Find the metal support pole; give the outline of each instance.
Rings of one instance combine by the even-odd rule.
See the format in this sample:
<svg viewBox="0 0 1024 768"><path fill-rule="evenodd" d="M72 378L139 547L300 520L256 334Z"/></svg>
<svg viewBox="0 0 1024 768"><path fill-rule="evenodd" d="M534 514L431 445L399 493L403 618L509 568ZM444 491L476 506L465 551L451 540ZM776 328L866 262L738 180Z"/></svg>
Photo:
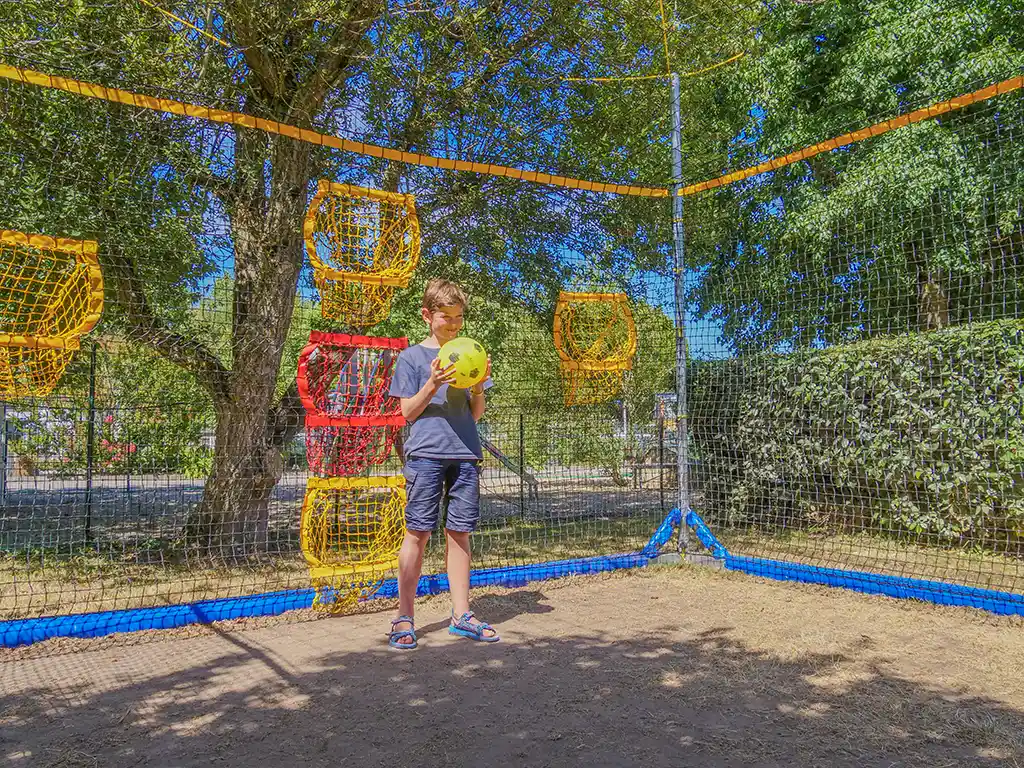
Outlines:
<svg viewBox="0 0 1024 768"><path fill-rule="evenodd" d="M526 472L525 459L525 433L524 414L520 411L519 418L519 494L520 516L525 518L525 476Z"/></svg>
<svg viewBox="0 0 1024 768"><path fill-rule="evenodd" d="M2 433L0 433L0 506L6 505L8 470L7 466L8 458L8 435L7 406L6 402L0 404L0 428L2 428Z"/></svg>
<svg viewBox="0 0 1024 768"><path fill-rule="evenodd" d="M677 546L679 553L689 549L690 540L689 529L684 519L690 509L688 443L686 320L685 257L685 241L683 223L683 198L679 194L682 183L680 79L677 74L671 76L672 96L672 228L674 248L673 270L674 274L676 345L676 391L677 395L676 442L676 451L678 482L678 507L683 518L680 522Z"/></svg>
<svg viewBox="0 0 1024 768"><path fill-rule="evenodd" d="M127 511L130 512L131 506L132 484L133 458L131 424L131 416L125 422L125 450L127 454L126 465L126 481L127 503ZM137 414L137 408L135 412L131 412L133 416Z"/></svg>
<svg viewBox="0 0 1024 768"><path fill-rule="evenodd" d="M86 470L86 502L85 541L91 541L92 514L93 510L93 473L94 451L95 425L96 410L95 406L96 376L96 354L97 346L94 342L91 347L87 423Z"/></svg>
<svg viewBox="0 0 1024 768"><path fill-rule="evenodd" d="M665 515L664 470L664 425L665 421L663 415L659 415L657 420L658 428L658 471L659 491L661 514Z"/></svg>

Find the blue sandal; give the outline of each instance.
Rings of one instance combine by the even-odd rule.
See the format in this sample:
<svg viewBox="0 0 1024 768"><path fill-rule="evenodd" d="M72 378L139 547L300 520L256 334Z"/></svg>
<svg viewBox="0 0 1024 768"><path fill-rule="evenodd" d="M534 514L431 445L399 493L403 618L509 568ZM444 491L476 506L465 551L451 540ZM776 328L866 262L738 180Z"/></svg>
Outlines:
<svg viewBox="0 0 1024 768"><path fill-rule="evenodd" d="M402 615L391 621L392 630L388 633L389 639L389 646L399 650L411 650L416 648L418 644L415 632L414 620L409 616ZM410 624L410 629L406 630L395 630L395 626L404 622ZM404 638L411 637L412 641L408 643L399 642Z"/></svg>
<svg viewBox="0 0 1024 768"><path fill-rule="evenodd" d="M489 624L483 622L475 623L471 621L474 616L473 612L465 612L458 620L452 615L449 631L450 634L465 637L477 641L490 643L499 641L501 637L496 633L491 636L484 634L487 630L494 630Z"/></svg>

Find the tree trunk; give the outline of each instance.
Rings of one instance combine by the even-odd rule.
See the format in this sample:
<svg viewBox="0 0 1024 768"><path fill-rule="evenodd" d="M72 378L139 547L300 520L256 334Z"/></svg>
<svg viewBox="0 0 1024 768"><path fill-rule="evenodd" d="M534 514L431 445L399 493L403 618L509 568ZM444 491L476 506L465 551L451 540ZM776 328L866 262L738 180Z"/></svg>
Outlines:
<svg viewBox="0 0 1024 768"><path fill-rule="evenodd" d="M262 167L268 154L266 137L240 128L236 150L236 166L240 166L238 190L230 207L231 229L234 248L235 278L232 313L232 365L225 393L214 398L217 426L213 467L204 489L204 497L189 519L188 530L191 539L211 552L236 560L264 549L268 543L269 498L284 469L280 448L291 430L279 430L275 393L283 349L293 310L299 274L303 263L302 229L310 171L311 147L279 136L270 141L269 157L272 174L267 195Z"/></svg>
<svg viewBox="0 0 1024 768"><path fill-rule="evenodd" d="M213 554L233 559L246 556L267 548L270 496L283 471L283 460L279 449L269 438L266 426L266 409L258 406L259 392L254 390L252 400L224 401L216 405L217 425L214 461L211 473L206 482L202 501L193 514L189 524L191 540Z"/></svg>
<svg viewBox="0 0 1024 768"><path fill-rule="evenodd" d="M922 331L940 330L949 325L949 303L948 298L939 278L930 273L924 273L919 277L918 290L918 329Z"/></svg>

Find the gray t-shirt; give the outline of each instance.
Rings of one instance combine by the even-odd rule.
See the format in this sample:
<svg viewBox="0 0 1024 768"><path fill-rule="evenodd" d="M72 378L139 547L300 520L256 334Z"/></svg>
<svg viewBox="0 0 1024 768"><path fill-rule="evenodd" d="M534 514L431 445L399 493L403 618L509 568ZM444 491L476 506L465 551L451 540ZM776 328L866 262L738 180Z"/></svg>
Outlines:
<svg viewBox="0 0 1024 768"><path fill-rule="evenodd" d="M406 456L443 459L482 459L482 451L476 423L471 412L469 390L442 385L428 404L421 415L410 424L408 437L405 443ZM415 396L429 380L431 361L438 357L439 349L418 344L409 347L400 353L392 380L389 394L394 397L407 398ZM489 377L484 383L485 390L494 385Z"/></svg>

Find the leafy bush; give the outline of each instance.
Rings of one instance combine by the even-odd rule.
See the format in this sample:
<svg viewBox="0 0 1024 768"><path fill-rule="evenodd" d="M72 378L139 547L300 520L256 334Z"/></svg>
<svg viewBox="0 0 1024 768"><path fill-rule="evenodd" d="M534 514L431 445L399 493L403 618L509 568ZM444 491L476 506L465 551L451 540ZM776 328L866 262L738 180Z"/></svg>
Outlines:
<svg viewBox="0 0 1024 768"><path fill-rule="evenodd" d="M148 474L181 473L190 476L203 476L210 470L212 451L203 445L203 434L211 430L215 422L209 397L188 374L144 349L121 344L109 344L109 349L101 346L97 351L92 451L92 472L99 474ZM26 469L74 477L86 472L89 450L89 354L79 354L56 395L43 402L31 398L8 406L7 424L10 435L9 450Z"/></svg>
<svg viewBox="0 0 1024 768"><path fill-rule="evenodd" d="M924 334L879 338L820 351L809 350L784 356L754 356L720 362L694 364L691 395L694 442L704 465L698 474L708 513L721 523L778 527L855 530L910 536L923 541L1018 550L1024 538L1024 427L1021 423L1024 380L1024 321L1001 321Z"/></svg>

